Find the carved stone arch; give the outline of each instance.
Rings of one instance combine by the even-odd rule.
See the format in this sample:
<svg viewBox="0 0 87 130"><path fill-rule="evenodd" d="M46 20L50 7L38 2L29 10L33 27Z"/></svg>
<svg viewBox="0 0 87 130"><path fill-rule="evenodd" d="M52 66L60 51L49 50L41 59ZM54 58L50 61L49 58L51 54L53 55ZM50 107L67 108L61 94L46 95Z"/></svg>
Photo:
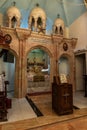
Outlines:
<svg viewBox="0 0 87 130"><path fill-rule="evenodd" d="M72 57L71 55L67 53L64 53L60 55L60 57L59 55L58 62L60 58L63 57L67 58L69 61L70 67L71 69L72 63L71 65Z"/></svg>
<svg viewBox="0 0 87 130"><path fill-rule="evenodd" d="M19 10L19 9L14 6L12 6L8 8L6 12L7 20L9 28L10 27L12 27L12 17L14 21L13 22L17 21L15 22L17 22L17 26L15 27L20 27L21 14ZM7 25L6 24L6 26L7 26Z"/></svg>
<svg viewBox="0 0 87 130"><path fill-rule="evenodd" d="M59 58L63 56L69 59L71 59L71 55L67 53L64 53L60 55Z"/></svg>
<svg viewBox="0 0 87 130"><path fill-rule="evenodd" d="M34 49L37 49L38 48L43 50L48 53L49 56L52 57L53 57L53 55L50 50L50 49L47 48L47 47L39 45L35 45L37 46L34 46L30 48L29 49L26 54L26 57L30 51Z"/></svg>
<svg viewBox="0 0 87 130"><path fill-rule="evenodd" d="M65 53L61 53L63 54L59 55L58 62L59 65L59 59L62 57L64 57L68 59L68 61L70 73L69 72L70 84L71 82L73 86L73 90L75 86L74 82L75 76L75 72L74 68L75 70L74 65L74 58L72 54Z"/></svg>
<svg viewBox="0 0 87 130"><path fill-rule="evenodd" d="M20 94L19 89L19 80L18 82L19 71L17 70L19 70L18 66L19 62L19 57L15 50L12 49L8 47L6 47L3 45L4 46L0 46L0 48L8 50L14 55L15 59L15 73L14 82L15 80L14 84L15 82L14 87L14 95L15 97L19 97L19 92Z"/></svg>
<svg viewBox="0 0 87 130"><path fill-rule="evenodd" d="M50 49L44 46L39 45L35 45L37 46L34 46L28 49L27 53L26 54L26 67L27 65L27 56L30 51L34 49L38 49L37 48L44 50L49 56L50 60L50 79L51 83L53 79L53 75L54 63L54 56L50 50Z"/></svg>

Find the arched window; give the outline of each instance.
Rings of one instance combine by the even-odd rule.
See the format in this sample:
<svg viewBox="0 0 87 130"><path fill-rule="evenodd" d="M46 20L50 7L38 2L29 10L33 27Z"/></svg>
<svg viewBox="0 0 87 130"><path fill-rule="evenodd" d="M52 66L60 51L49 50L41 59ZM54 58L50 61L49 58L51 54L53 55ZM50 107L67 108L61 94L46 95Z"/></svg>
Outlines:
<svg viewBox="0 0 87 130"><path fill-rule="evenodd" d="M61 35L63 35L63 30L62 26L60 26L60 30L59 30Z"/></svg>
<svg viewBox="0 0 87 130"><path fill-rule="evenodd" d="M17 21L14 15L12 19L11 20L12 25L11 23L13 29L14 27L15 29Z"/></svg>
<svg viewBox="0 0 87 130"><path fill-rule="evenodd" d="M37 24L37 26L42 26L42 21L41 17L38 17Z"/></svg>

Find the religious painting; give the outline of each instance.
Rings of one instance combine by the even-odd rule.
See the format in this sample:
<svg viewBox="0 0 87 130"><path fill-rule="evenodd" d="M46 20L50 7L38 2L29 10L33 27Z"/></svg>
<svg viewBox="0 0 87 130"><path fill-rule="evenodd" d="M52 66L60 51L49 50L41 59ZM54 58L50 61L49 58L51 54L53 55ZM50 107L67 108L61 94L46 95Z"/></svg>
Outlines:
<svg viewBox="0 0 87 130"><path fill-rule="evenodd" d="M64 43L63 46L64 51L67 51L68 50L68 46L67 43Z"/></svg>
<svg viewBox="0 0 87 130"><path fill-rule="evenodd" d="M7 33L4 37L3 34L3 33L0 29L0 43L4 43L4 42L8 44L10 44L12 40L12 37L8 34Z"/></svg>
<svg viewBox="0 0 87 130"><path fill-rule="evenodd" d="M5 41L5 43L10 44L12 40L12 37L8 34L7 33L4 37Z"/></svg>
<svg viewBox="0 0 87 130"><path fill-rule="evenodd" d="M61 74L59 75L60 83L67 83L67 76L65 74Z"/></svg>

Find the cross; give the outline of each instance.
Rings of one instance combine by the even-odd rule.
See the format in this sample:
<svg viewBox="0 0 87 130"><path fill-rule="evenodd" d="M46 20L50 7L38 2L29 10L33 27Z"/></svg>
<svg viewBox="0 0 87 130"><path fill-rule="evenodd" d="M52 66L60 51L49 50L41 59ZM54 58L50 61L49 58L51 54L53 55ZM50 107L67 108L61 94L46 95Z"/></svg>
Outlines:
<svg viewBox="0 0 87 130"><path fill-rule="evenodd" d="M67 100L67 99L70 94L68 93L66 93L62 96L65 97L66 102L65 100L66 104L68 103Z"/></svg>
<svg viewBox="0 0 87 130"><path fill-rule="evenodd" d="M13 6L17 5L16 4L15 0L13 3Z"/></svg>
<svg viewBox="0 0 87 130"><path fill-rule="evenodd" d="M39 7L39 5L40 4L36 3L36 6Z"/></svg>
<svg viewBox="0 0 87 130"><path fill-rule="evenodd" d="M44 35L45 31L44 33L45 29L41 26L38 27L39 29L38 33L42 32Z"/></svg>
<svg viewBox="0 0 87 130"><path fill-rule="evenodd" d="M57 14L57 18L60 18L60 14Z"/></svg>

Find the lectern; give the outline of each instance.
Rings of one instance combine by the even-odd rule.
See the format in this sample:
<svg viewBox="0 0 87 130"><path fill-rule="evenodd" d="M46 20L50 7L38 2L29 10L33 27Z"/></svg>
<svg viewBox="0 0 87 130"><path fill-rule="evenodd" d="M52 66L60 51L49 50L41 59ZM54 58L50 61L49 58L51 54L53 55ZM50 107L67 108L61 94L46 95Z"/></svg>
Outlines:
<svg viewBox="0 0 87 130"><path fill-rule="evenodd" d="M55 112L59 115L61 115L73 113L73 97L72 88L72 84L66 83L60 83L59 78L60 77L54 77L54 80L52 84L52 107Z"/></svg>

